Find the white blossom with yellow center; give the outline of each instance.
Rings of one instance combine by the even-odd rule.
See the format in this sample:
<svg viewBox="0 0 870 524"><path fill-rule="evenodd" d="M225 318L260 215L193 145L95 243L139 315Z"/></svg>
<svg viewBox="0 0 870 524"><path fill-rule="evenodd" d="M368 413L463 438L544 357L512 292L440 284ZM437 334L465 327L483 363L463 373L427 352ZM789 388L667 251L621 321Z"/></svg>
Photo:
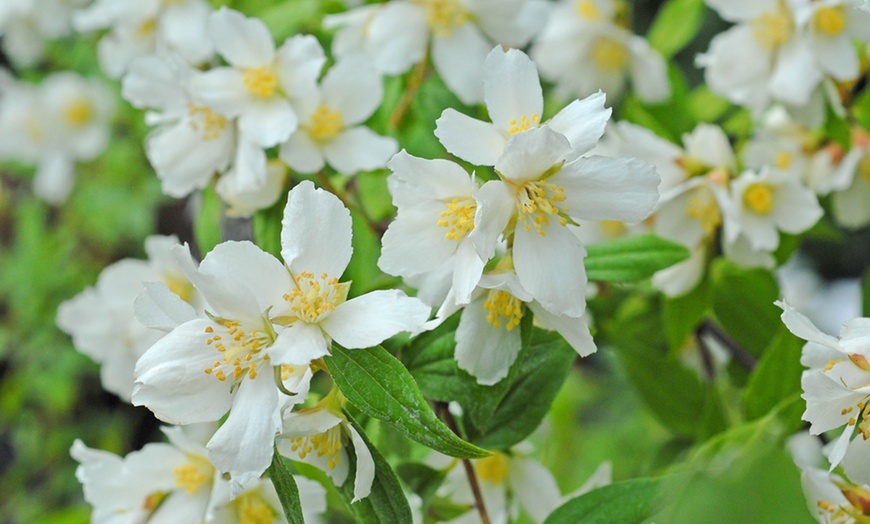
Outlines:
<svg viewBox="0 0 870 524"><path fill-rule="evenodd" d="M784 172L772 169L764 169L759 172L747 171L730 182L730 197L723 213L725 240L729 242L735 242L740 234L746 238L753 249L771 252L777 248L779 241L779 231L795 234L802 232L813 226L823 213L816 196L811 190Z"/></svg>
<svg viewBox="0 0 870 524"><path fill-rule="evenodd" d="M291 104L301 100L308 100L316 91L316 82L326 57L317 40L311 35L297 35L290 38L277 50L265 23L255 18L247 18L239 12L224 7L209 16L208 30L218 52L230 66L214 68L195 76L191 83L193 93L209 107L231 118L238 118L239 131L260 147L272 147L288 139L299 125L298 114Z"/></svg>
<svg viewBox="0 0 870 524"><path fill-rule="evenodd" d="M868 27L870 23L870 13L855 9L854 2L843 0L815 1L803 6L797 13L799 19L804 20L808 44L819 67L828 75L838 81L852 81L860 75L860 57L855 47L855 42L867 42L870 38Z"/></svg>
<svg viewBox="0 0 870 524"><path fill-rule="evenodd" d="M546 310L557 316L580 317L585 309L586 274L581 261L585 256L585 248L569 226L577 220L620 220L626 222L638 222L647 216L657 201L659 179L653 167L643 162L594 156L574 159L575 151L568 139L547 125L512 135L494 167L500 179L485 183L478 192L474 228L469 235L482 259L489 261L494 255L500 237L506 239L520 285Z"/></svg>
<svg viewBox="0 0 870 524"><path fill-rule="evenodd" d="M350 174L384 167L389 158L397 151L397 143L393 138L382 136L361 124L375 112L383 97L383 84L380 76L369 61L360 55L354 55L342 59L327 71L316 95L306 100L306 106L297 106L300 113L301 125L280 148L279 155L293 170L304 173L315 173L321 170L327 163L341 173Z"/></svg>
<svg viewBox="0 0 870 524"><path fill-rule="evenodd" d="M446 160L427 160L411 156L403 150L389 161L388 166L393 172L388 179L394 205L398 208L397 217L389 226L382 240L382 253L377 265L387 273L408 278L424 278L423 282L417 284L419 297L433 306L441 305L451 288L454 298L461 303L467 303L483 271L483 263L469 238L474 226L477 204L474 196L476 186L469 175L458 165Z"/></svg>

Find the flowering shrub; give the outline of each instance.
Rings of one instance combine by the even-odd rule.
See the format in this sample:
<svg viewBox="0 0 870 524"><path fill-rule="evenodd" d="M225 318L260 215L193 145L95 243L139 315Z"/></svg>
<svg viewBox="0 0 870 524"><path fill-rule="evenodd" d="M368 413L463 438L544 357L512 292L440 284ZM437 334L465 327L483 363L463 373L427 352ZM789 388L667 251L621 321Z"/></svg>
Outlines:
<svg viewBox="0 0 870 524"><path fill-rule="evenodd" d="M870 223L870 2L854 0L664 0L651 7L620 0L75 0L20 0L0 7L0 232L0 485L9 522L487 522L870 522L870 389L866 292L866 228ZM813 268L851 279L828 284Z"/></svg>

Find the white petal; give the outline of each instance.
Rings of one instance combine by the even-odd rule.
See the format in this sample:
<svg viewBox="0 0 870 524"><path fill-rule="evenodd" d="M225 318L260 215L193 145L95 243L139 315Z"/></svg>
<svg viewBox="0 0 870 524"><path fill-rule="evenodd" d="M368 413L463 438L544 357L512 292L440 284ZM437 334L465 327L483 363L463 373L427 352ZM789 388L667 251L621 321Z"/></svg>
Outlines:
<svg viewBox="0 0 870 524"><path fill-rule="evenodd" d="M238 494L245 483L257 478L266 470L271 462L275 437L280 429L280 417L277 411L278 401L278 392L270 373L264 373L254 379L244 378L238 388L232 408L227 419L208 443L209 457L220 471L231 473L233 494Z"/></svg>
<svg viewBox="0 0 870 524"><path fill-rule="evenodd" d="M288 39L278 51L276 69L281 87L291 100L298 100L310 99L317 90L316 83L326 59L324 52L318 40L313 35L296 35Z"/></svg>
<svg viewBox="0 0 870 524"><path fill-rule="evenodd" d="M312 361L329 354L328 343L319 327L315 325L307 324L301 321L296 321L279 333L274 343L269 349L269 356L274 365L284 364L294 366L308 366Z"/></svg>
<svg viewBox="0 0 870 524"><path fill-rule="evenodd" d="M376 473L375 468L375 464L370 451L365 443L359 434L353 426L348 424L344 426L350 434L356 456L356 470L354 482L354 497L352 503L360 500L368 496Z"/></svg>
<svg viewBox="0 0 870 524"><path fill-rule="evenodd" d="M477 196L478 206L474 221L474 228L469 235L478 253L484 261L489 261L494 255L498 239L506 227L516 211L516 197L511 187L504 182L497 180L486 182L479 190Z"/></svg>
<svg viewBox="0 0 870 524"><path fill-rule="evenodd" d="M358 54L354 54L340 60L331 68L327 71L321 85L323 103L341 114L345 125L352 125L363 122L371 116L381 103L383 96L383 81L371 62Z"/></svg>
<svg viewBox="0 0 870 524"><path fill-rule="evenodd" d="M565 136L548 127L530 129L511 136L506 145L504 152L495 165L496 171L508 179L515 182L523 182L537 179L553 166L562 161L571 154L571 144Z"/></svg>
<svg viewBox="0 0 870 524"><path fill-rule="evenodd" d="M535 522L544 522L547 516L562 504L560 490L552 473L540 463L531 459L513 458L510 462L510 468L508 474L508 481L512 492L517 498L521 506Z"/></svg>
<svg viewBox="0 0 870 524"><path fill-rule="evenodd" d="M423 201L432 200L448 201L454 198L464 199L472 195L472 188L473 184L469 175L463 168L453 162L442 159L425 159L413 156L403 150L398 153L387 163L387 167L393 171L395 179L402 184L391 189L395 205L400 208L407 206L413 206Z"/></svg>
<svg viewBox="0 0 870 524"><path fill-rule="evenodd" d="M706 0L706 3L712 8L724 19L731 22L738 22L750 20L759 16L767 12L774 11L779 7L777 0Z"/></svg>
<svg viewBox="0 0 870 524"><path fill-rule="evenodd" d="M771 213L771 217L779 229L787 233L798 234L810 228L821 218L824 213L814 192L796 181L780 184L775 191L776 203Z"/></svg>
<svg viewBox="0 0 870 524"><path fill-rule="evenodd" d="M281 437L291 439L307 437L321 434L341 423L342 419L326 409L314 409L310 411L294 412L285 412L283 417L284 422Z"/></svg>
<svg viewBox="0 0 870 524"><path fill-rule="evenodd" d="M196 313L193 307L174 293L163 283L148 282L144 284L145 289L135 298L133 306L136 319L146 327L168 331L196 318Z"/></svg>
<svg viewBox="0 0 870 524"><path fill-rule="evenodd" d="M289 102L285 99L276 96L263 100L257 100L252 103L248 103L239 118L239 130L259 146L266 148L274 146L288 139L298 126L298 119Z"/></svg>
<svg viewBox="0 0 870 524"><path fill-rule="evenodd" d="M388 338L402 331L416 332L428 318L431 309L416 298L406 296L401 290L379 290L362 295L337 306L331 314L320 322L322 329L339 344L350 349L371 347L379 344Z"/></svg>
<svg viewBox="0 0 870 524"><path fill-rule="evenodd" d="M604 107L606 95L600 91L581 100L576 100L564 108L547 122L551 128L565 136L569 141L574 150L574 154L578 157L593 148L604 133L606 125L612 110Z"/></svg>
<svg viewBox="0 0 870 524"><path fill-rule="evenodd" d="M161 187L166 194L178 198L184 197L196 190L207 186L215 173L226 169L231 159L230 154L232 147L232 131L224 131L215 139L203 140L202 135L191 127L192 121L188 118L184 118L175 125L161 129L149 135L146 145L147 156L161 181Z"/></svg>
<svg viewBox="0 0 870 524"><path fill-rule="evenodd" d="M586 255L585 249L576 236L563 226L553 222L546 230L546 236L540 236L534 227L529 230L518 226L515 231L513 252L514 265L521 284L546 309L554 314L578 317L585 311L585 296L587 281L583 260Z"/></svg>
<svg viewBox="0 0 870 524"><path fill-rule="evenodd" d="M137 362L135 371L136 383L132 397L133 405L146 405L159 419L175 424L187 424L217 420L226 413L232 403L232 395L229 390L229 385L204 372L214 361L218 352L206 344L207 334L205 330L211 323L205 320L195 320L180 326L155 343Z"/></svg>
<svg viewBox="0 0 870 524"><path fill-rule="evenodd" d="M325 166L323 154L319 145L312 139L308 133L300 129L291 135L287 141L281 144L279 152L279 157L291 168L300 173L312 174L317 172Z"/></svg>
<svg viewBox="0 0 870 524"><path fill-rule="evenodd" d="M433 271L449 260L458 247L457 241L446 238L446 229L437 226L439 215L445 208L444 204L437 202L424 202L413 207L400 209L396 219L390 224L382 239L382 248L378 266L389 275L408 276Z"/></svg>
<svg viewBox="0 0 870 524"><path fill-rule="evenodd" d="M506 377L521 348L520 330L516 327L509 331L503 325L497 328L487 321L487 313L483 307L484 301L479 299L466 306L461 315L456 334L455 358L459 367L474 376L481 385L494 385Z"/></svg>
<svg viewBox="0 0 870 524"><path fill-rule="evenodd" d="M829 37L818 35L812 42L812 47L820 66L835 79L841 81L853 80L857 77L859 70L859 60L852 43L849 38L835 37Z"/></svg>
<svg viewBox="0 0 870 524"><path fill-rule="evenodd" d="M216 111L231 117L239 116L246 107L247 103L251 96L244 85L242 72L228 67L218 67L205 72L194 74L190 81L190 89L195 93L197 98Z"/></svg>
<svg viewBox="0 0 870 524"><path fill-rule="evenodd" d="M469 117L451 108L447 108L442 113L441 117L436 120L435 134L443 146L451 153L464 160L476 165L493 166L504 150L507 140L503 134L492 124Z"/></svg>
<svg viewBox="0 0 870 524"><path fill-rule="evenodd" d="M70 194L75 179L74 172L74 159L62 154L45 154L39 161L33 184L34 193L48 203L56 205L63 203Z"/></svg>
<svg viewBox="0 0 870 524"><path fill-rule="evenodd" d="M780 318L786 326L792 333L800 338L809 342L813 342L839 351L839 344L837 338L833 337L822 332L804 315L783 300L774 303L784 310Z"/></svg>
<svg viewBox="0 0 870 524"><path fill-rule="evenodd" d="M577 318L560 315L555 315L542 308L538 307L533 301L530 306L535 315L536 320L540 320L541 324L546 327L557 331L582 358L598 351L588 327L586 315Z"/></svg>
<svg viewBox="0 0 870 524"><path fill-rule="evenodd" d="M505 50L500 46L496 46L487 55L483 67L486 106L492 121L500 130L507 131L511 128L511 120L518 121L524 116L531 120L534 114L540 119L543 113L543 95L535 64L524 52L514 49Z"/></svg>
<svg viewBox="0 0 870 524"><path fill-rule="evenodd" d="M481 72L485 57L491 48L491 44L474 23L467 23L455 28L449 36L433 35L431 48L433 65L446 85L463 103L470 105L479 103L484 100L484 84Z"/></svg>
<svg viewBox="0 0 870 524"><path fill-rule="evenodd" d="M586 220L615 220L633 223L639 222L648 216L659 199L657 188L661 180L652 165L635 159L613 158L594 156L581 158L565 166L549 180L562 186L567 199L564 203L569 209L568 214L575 219Z"/></svg>
<svg viewBox="0 0 870 524"><path fill-rule="evenodd" d="M453 278L452 282L457 303L461 304L469 302L472 293L480 280L485 264L478 254L472 241L466 239L461 241L456 253L453 272Z"/></svg>
<svg viewBox="0 0 870 524"><path fill-rule="evenodd" d="M364 125L344 130L324 146L324 152L328 163L340 173L347 174L354 174L360 171L368 171L383 168L398 149L397 141L391 137L379 135Z"/></svg>
<svg viewBox="0 0 870 524"><path fill-rule="evenodd" d="M257 67L271 64L275 51L274 42L268 30L263 22L256 18L247 18L237 11L224 7L211 14L208 23L209 34L216 47L217 52L223 56L227 61L234 66L242 68Z"/></svg>
<svg viewBox="0 0 870 524"><path fill-rule="evenodd" d="M388 75L400 74L424 58L429 37L429 32L424 9L419 6L403 2L396 2L383 5L381 10L377 12L366 28L365 49L379 70Z"/></svg>
<svg viewBox="0 0 870 524"><path fill-rule="evenodd" d="M324 272L331 277L339 277L344 271L350 260L352 252L352 227L350 213L337 197L321 189L316 189L311 181L303 181L289 192L282 223L282 256L286 264L295 275L308 270L318 275Z"/></svg>
<svg viewBox="0 0 870 524"><path fill-rule="evenodd" d="M651 48L645 39L635 36L630 39L629 47L632 55L630 64L632 85L635 92L642 101L649 103L663 102L670 97L671 89L667 72L667 66L662 55Z"/></svg>
<svg viewBox="0 0 870 524"><path fill-rule="evenodd" d="M771 77L770 91L773 96L785 102L796 105L804 105L809 102L811 93L817 87L823 76L822 72L816 64L812 51L803 39L793 38L782 46L778 54L778 58Z"/></svg>

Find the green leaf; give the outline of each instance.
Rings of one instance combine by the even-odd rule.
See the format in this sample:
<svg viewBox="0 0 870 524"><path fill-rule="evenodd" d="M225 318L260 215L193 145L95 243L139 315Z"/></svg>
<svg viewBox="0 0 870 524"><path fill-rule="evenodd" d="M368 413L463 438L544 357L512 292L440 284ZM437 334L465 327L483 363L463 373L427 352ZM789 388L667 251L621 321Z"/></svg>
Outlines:
<svg viewBox="0 0 870 524"><path fill-rule="evenodd" d="M660 504L661 479L644 478L624 481L602 487L568 501L558 508L545 520L543 524L574 524L578 523L591 524L636 524L647 519L657 511Z"/></svg>
<svg viewBox="0 0 870 524"><path fill-rule="evenodd" d="M661 53L667 59L681 50L695 38L705 18L706 7L703 0L669 0L659 11L647 35L648 40L650 45Z"/></svg>
<svg viewBox="0 0 870 524"><path fill-rule="evenodd" d="M765 416L785 400L795 397L801 393L801 376L804 369L800 362L801 352L804 341L791 334L782 324L779 333L765 351L749 378L744 394L744 403L747 417L751 420ZM784 419L791 424L789 432L799 430L802 425L801 416L803 409L799 402L795 407L785 412Z"/></svg>
<svg viewBox="0 0 870 524"><path fill-rule="evenodd" d="M663 305L663 315L665 332L672 353L681 350L686 339L696 328L703 319L707 317L710 311L712 295L709 279L702 279L698 286L688 293L679 297L671 298L665 297Z"/></svg>
<svg viewBox="0 0 870 524"><path fill-rule="evenodd" d="M446 471L437 470L423 464L415 463L403 463L396 468L396 472L403 482L415 493L421 497L424 508L433 498L446 477Z"/></svg>
<svg viewBox="0 0 870 524"><path fill-rule="evenodd" d="M345 414L350 423L359 434L372 455L375 468L375 475L370 492L368 496L354 503L350 503L350 507L356 518L357 522L379 524L412 523L412 515L407 499L395 473L390 465L377 449L373 446L361 426L347 414ZM348 480L342 485L340 491L348 503L354 498L354 482L356 467L356 455L353 449L349 447L348 452L349 467Z"/></svg>
<svg viewBox="0 0 870 524"><path fill-rule="evenodd" d="M304 521L298 488L294 479L283 463L283 459L276 449L273 453L272 462L268 469L268 473L277 493L286 517L289 524L304 524Z"/></svg>
<svg viewBox="0 0 870 524"><path fill-rule="evenodd" d="M653 235L639 235L618 239L607 243L588 245L585 263L588 279L594 281L633 282L649 277L656 272L688 258L690 254L688 249L684 246Z"/></svg>
<svg viewBox="0 0 870 524"><path fill-rule="evenodd" d="M336 384L349 401L365 414L388 423L408 437L424 445L447 455L460 458L478 458L487 456L488 452L462 440L438 419L420 391L412 376L403 365L382 347L348 350L333 344L332 356L323 358Z"/></svg>
<svg viewBox="0 0 870 524"><path fill-rule="evenodd" d="M222 216L223 212L222 207L222 203L219 197L212 187L202 189L200 203L200 208L194 226L194 232L197 245L200 255L203 256L214 248L222 240L221 231Z"/></svg>
<svg viewBox="0 0 870 524"><path fill-rule="evenodd" d="M773 304L779 297L779 289L776 280L769 271L761 269L749 269L741 268L726 260L720 259L714 265L711 273L713 277L713 311L724 329L737 342L754 355L759 355L770 344L781 323L779 318L781 311Z"/></svg>
<svg viewBox="0 0 870 524"><path fill-rule="evenodd" d="M270 208L258 211L253 215L252 222L252 226L255 243L262 249L281 260L281 232L282 228L283 212L286 205L286 191L283 196Z"/></svg>
<svg viewBox="0 0 870 524"><path fill-rule="evenodd" d="M687 102L691 112L699 122L714 122L720 119L732 106L728 100L712 92L705 84L691 91Z"/></svg>

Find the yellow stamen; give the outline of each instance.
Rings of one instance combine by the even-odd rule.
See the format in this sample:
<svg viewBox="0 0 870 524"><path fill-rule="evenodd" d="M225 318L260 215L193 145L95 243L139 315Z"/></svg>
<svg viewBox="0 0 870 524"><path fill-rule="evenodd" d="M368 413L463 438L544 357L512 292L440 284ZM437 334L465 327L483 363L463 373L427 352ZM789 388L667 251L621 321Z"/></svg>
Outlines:
<svg viewBox="0 0 870 524"><path fill-rule="evenodd" d="M82 98L76 98L67 105L64 110L64 117L69 124L74 127L81 127L92 121L94 109L92 104L89 100Z"/></svg>
<svg viewBox="0 0 870 524"><path fill-rule="evenodd" d="M794 27L789 12L781 6L777 11L765 13L756 18L750 22L754 37L766 48L770 50L775 50L787 41L793 33Z"/></svg>
<svg viewBox="0 0 870 524"><path fill-rule="evenodd" d="M265 66L261 66L248 69L244 74L243 81L248 91L260 98L268 98L273 96L278 87L278 83L277 76L273 73L271 69Z"/></svg>
<svg viewBox="0 0 870 524"><path fill-rule="evenodd" d="M238 524L272 524L277 522L277 513L265 500L259 491L245 493L232 502L237 514Z"/></svg>
<svg viewBox="0 0 870 524"><path fill-rule="evenodd" d="M507 331L511 331L514 328L519 325L523 315L523 302L506 291L500 290L490 290L483 306L487 314L486 320L496 328L504 326Z"/></svg>
<svg viewBox="0 0 870 524"><path fill-rule="evenodd" d="M840 34L845 29L846 23L846 17L842 6L827 6L818 9L814 14L813 22L817 31L833 36Z"/></svg>
<svg viewBox="0 0 870 524"><path fill-rule="evenodd" d="M530 118L522 115L519 120L513 119L509 120L509 126L508 133L512 135L529 129L532 127L537 127L540 123L540 117L536 114L532 114Z"/></svg>
<svg viewBox="0 0 870 524"><path fill-rule="evenodd" d="M436 36L443 37L452 35L455 29L466 23L471 17L470 13L464 9L458 0L417 0L418 5L421 5L425 11L427 16L427 23L432 31Z"/></svg>
<svg viewBox="0 0 870 524"><path fill-rule="evenodd" d="M578 16L589 21L597 21L601 19L602 15L601 11L596 4L594 0L579 0L575 5L575 11Z"/></svg>
<svg viewBox="0 0 870 524"><path fill-rule="evenodd" d="M474 468L479 479L496 485L500 485L504 483L508 473L508 467L506 455L496 452L488 457L474 461Z"/></svg>
<svg viewBox="0 0 870 524"><path fill-rule="evenodd" d="M472 199L461 200L455 197L452 201L446 203L446 209L440 213L437 226L449 229L445 235L448 240L461 240L467 236L474 228L474 218L476 210L476 202Z"/></svg>
<svg viewBox="0 0 870 524"><path fill-rule="evenodd" d="M621 43L609 38L604 37L597 41L592 48L590 54L593 61L599 69L606 71L621 71L625 69L629 60L629 54L625 46Z"/></svg>
<svg viewBox="0 0 870 524"><path fill-rule="evenodd" d="M294 277L297 286L289 293L285 294L283 298L290 303L290 308L296 318L307 323L313 324L318 322L346 300L349 289L350 283L340 283L336 277L331 278L325 273L318 278L311 272L303 272Z"/></svg>
<svg viewBox="0 0 870 524"><path fill-rule="evenodd" d="M227 126L227 122L226 118L207 107L190 104L188 105L189 115L189 124L194 131L200 133L203 140L212 140L219 137Z"/></svg>
<svg viewBox="0 0 870 524"><path fill-rule="evenodd" d="M763 183L751 183L744 193L743 198L744 203L749 209L758 214L767 215L772 211L774 203L773 193L773 189L770 185Z"/></svg>
<svg viewBox="0 0 870 524"><path fill-rule="evenodd" d="M309 134L313 140L322 142L332 140L344 128L344 124L341 113L332 109L325 105L319 105L311 116L309 127Z"/></svg>
<svg viewBox="0 0 870 524"><path fill-rule="evenodd" d="M189 462L177 467L173 468L177 486L183 489L190 495L194 494L203 485L211 482L214 471L212 464L202 457L188 454Z"/></svg>
<svg viewBox="0 0 870 524"><path fill-rule="evenodd" d="M518 221L523 224L524 230L529 231L533 226L541 237L546 236L546 229L549 225L549 218L553 216L557 217L561 225L567 225L567 219L563 214L569 211L568 206L560 206L559 202L564 202L567 198L564 193L564 188L556 184L540 181L532 181L524 184L518 188L516 203L518 214Z"/></svg>

